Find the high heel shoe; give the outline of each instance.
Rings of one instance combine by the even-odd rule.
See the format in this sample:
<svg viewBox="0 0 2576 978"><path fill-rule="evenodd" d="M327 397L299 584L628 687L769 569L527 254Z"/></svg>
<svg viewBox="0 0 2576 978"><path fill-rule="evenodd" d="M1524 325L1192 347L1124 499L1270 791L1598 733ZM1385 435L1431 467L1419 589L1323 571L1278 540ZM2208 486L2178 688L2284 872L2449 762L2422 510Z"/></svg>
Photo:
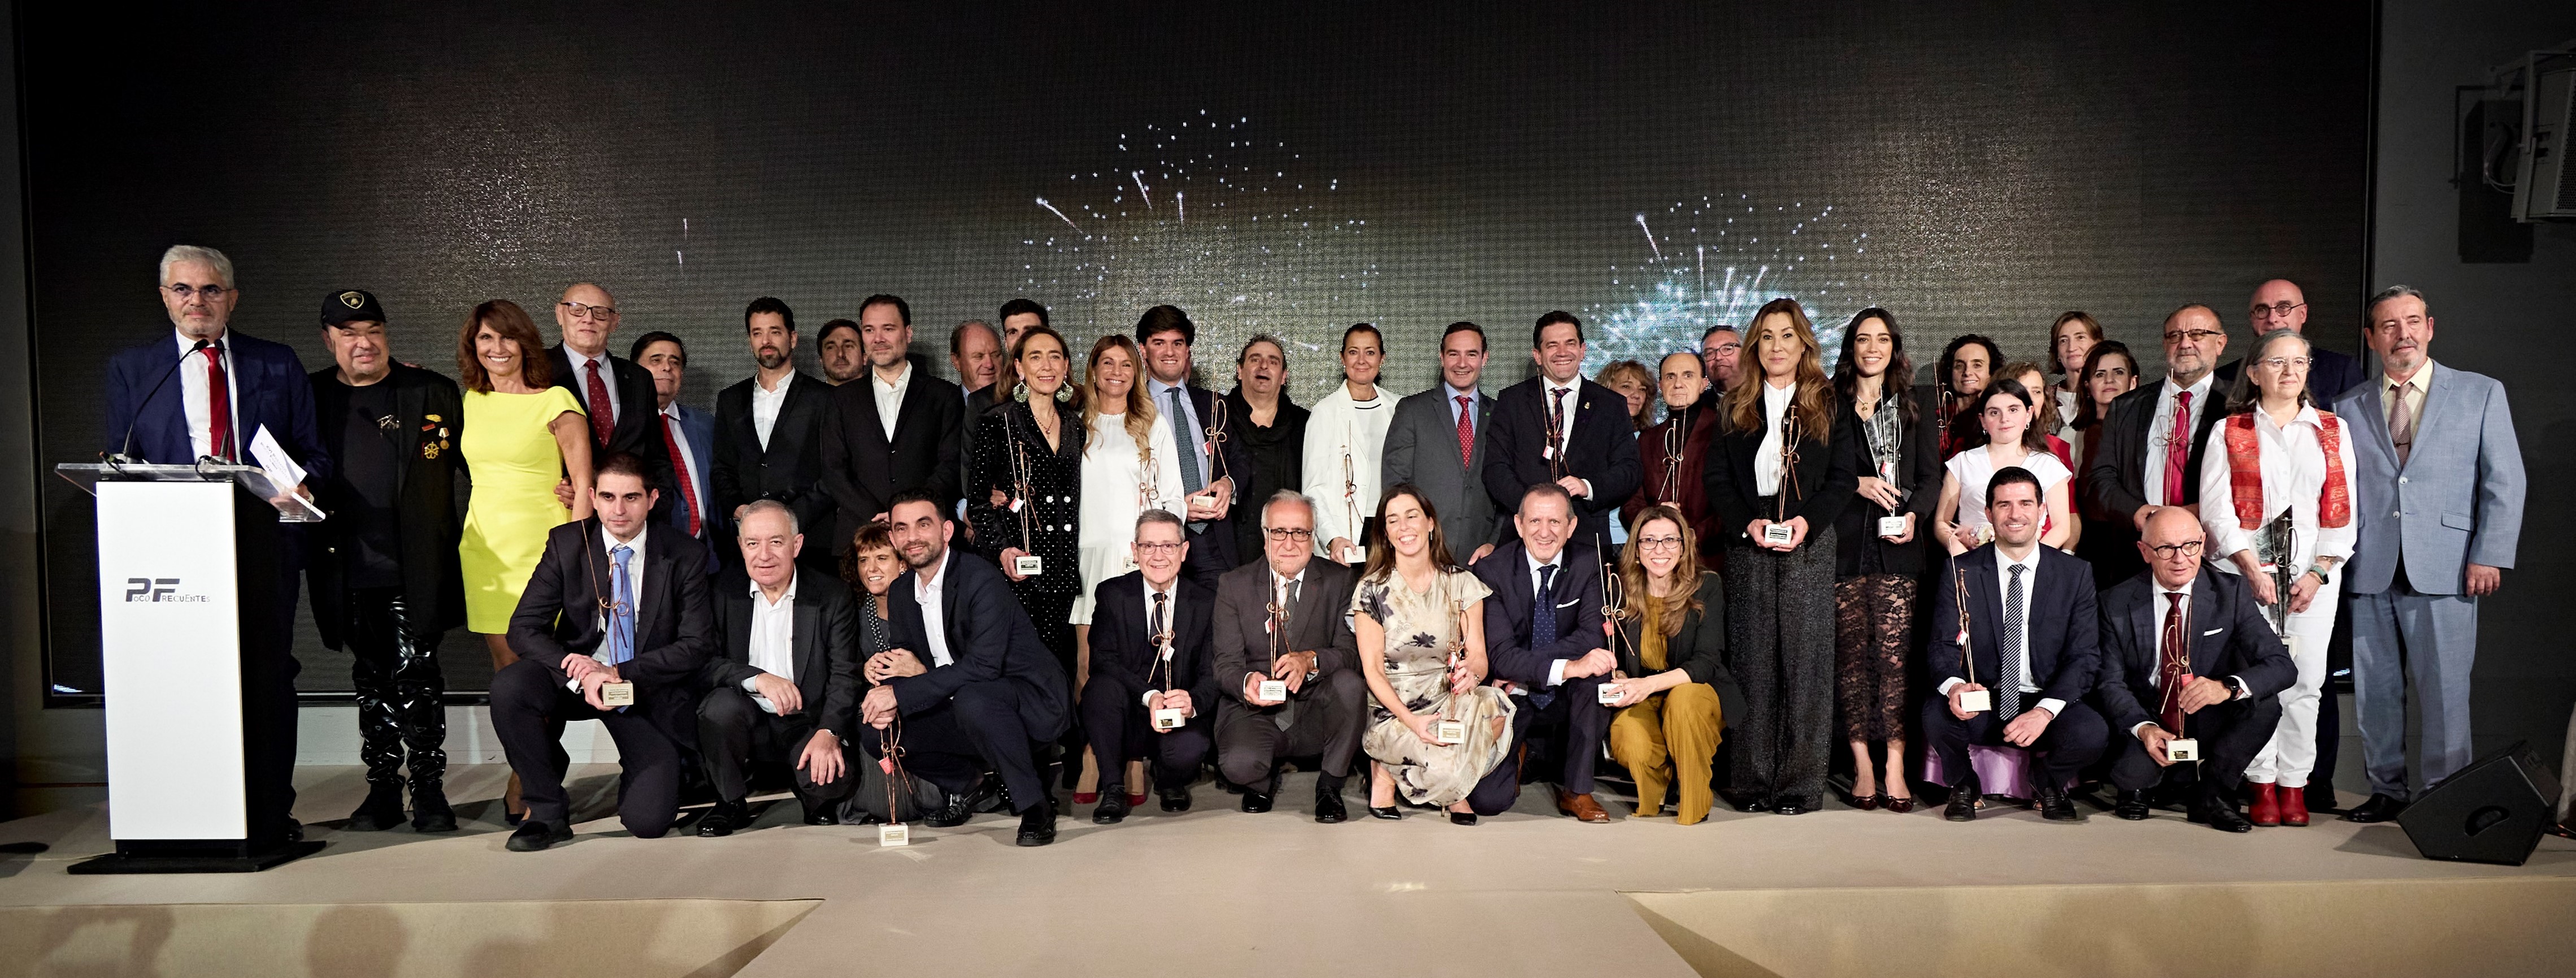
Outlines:
<svg viewBox="0 0 2576 978"><path fill-rule="evenodd" d="M1383 820L1399 820L1404 816L1399 806L1382 806L1369 805L1367 810L1371 817Z"/></svg>
<svg viewBox="0 0 2576 978"><path fill-rule="evenodd" d="M1898 814L1905 814L1913 811L1916 803L1914 798L1910 796L1904 797L1881 795L1878 800L1886 810Z"/></svg>
<svg viewBox="0 0 2576 978"><path fill-rule="evenodd" d="M1472 826L1478 823L1478 816L1472 812L1449 811L1448 818L1454 825Z"/></svg>
<svg viewBox="0 0 2576 978"><path fill-rule="evenodd" d="M1881 804L1885 796L1875 794L1867 795L1859 795L1855 794L1847 796L1847 801L1852 807L1865 811L1877 809Z"/></svg>

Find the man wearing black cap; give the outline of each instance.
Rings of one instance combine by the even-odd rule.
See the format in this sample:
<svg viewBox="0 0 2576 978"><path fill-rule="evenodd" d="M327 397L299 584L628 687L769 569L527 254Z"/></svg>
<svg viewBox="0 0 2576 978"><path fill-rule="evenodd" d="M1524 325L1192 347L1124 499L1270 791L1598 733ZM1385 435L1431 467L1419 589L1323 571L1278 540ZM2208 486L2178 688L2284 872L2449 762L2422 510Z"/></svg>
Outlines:
<svg viewBox="0 0 2576 978"><path fill-rule="evenodd" d="M422 832L451 831L458 827L443 794L443 681L435 655L444 631L462 623L464 608L458 556L461 506L456 487L465 473L457 447L461 401L457 384L438 373L393 361L383 312L374 295L355 289L331 292L322 300L322 335L336 365L309 374L322 444L339 464L312 488L329 519L323 523L308 576L317 627L326 647L349 650L369 794L347 823L350 830L386 830L404 821L403 774L407 759L413 828Z"/></svg>

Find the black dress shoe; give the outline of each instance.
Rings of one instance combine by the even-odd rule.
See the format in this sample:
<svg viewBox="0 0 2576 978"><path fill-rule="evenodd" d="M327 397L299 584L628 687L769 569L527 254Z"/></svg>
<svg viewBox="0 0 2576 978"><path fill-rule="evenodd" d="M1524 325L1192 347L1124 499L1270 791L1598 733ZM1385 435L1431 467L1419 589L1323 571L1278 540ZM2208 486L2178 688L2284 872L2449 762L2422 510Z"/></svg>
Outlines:
<svg viewBox="0 0 2576 978"><path fill-rule="evenodd" d="M1720 795L1726 802L1738 812L1747 813L1764 810L1774 807L1768 799L1760 795L1734 792L1725 792Z"/></svg>
<svg viewBox="0 0 2576 978"><path fill-rule="evenodd" d="M2245 815L2237 810L2232 803L2203 803L2193 805L2187 816L2190 823L2205 824L2222 831L2233 833L2247 833L2254 828L2252 821Z"/></svg>
<svg viewBox="0 0 2576 978"><path fill-rule="evenodd" d="M413 816L410 822L416 832L433 833L457 831L458 826L455 816L438 783L414 783L411 792Z"/></svg>
<svg viewBox="0 0 2576 978"><path fill-rule="evenodd" d="M1191 807L1192 797L1190 789L1186 786L1178 787L1160 787L1156 789L1162 812L1185 812Z"/></svg>
<svg viewBox="0 0 2576 978"><path fill-rule="evenodd" d="M345 828L352 831L384 831L400 825L405 821L402 786L398 783L380 783L372 785L366 799L348 818Z"/></svg>
<svg viewBox="0 0 2576 978"><path fill-rule="evenodd" d="M1337 791L1330 792L1318 791L1315 813L1315 821L1322 824L1337 824L1346 821L1347 817L1346 805Z"/></svg>
<svg viewBox="0 0 2576 978"><path fill-rule="evenodd" d="M728 836L738 829L748 825L750 818L746 800L718 801L709 812L698 821L694 833L701 837L719 837Z"/></svg>
<svg viewBox="0 0 2576 978"><path fill-rule="evenodd" d="M985 775L975 787L964 792L948 795L940 808L927 815L924 820L929 827L950 828L965 824L973 815L1005 792L996 776Z"/></svg>
<svg viewBox="0 0 2576 978"><path fill-rule="evenodd" d="M2144 790L2124 790L2119 792L2113 813L2118 819L2134 821L2147 820L2151 815L2148 792Z"/></svg>
<svg viewBox="0 0 2576 978"><path fill-rule="evenodd" d="M1404 816L1399 806L1367 806L1367 811L1372 818L1383 820L1400 820Z"/></svg>
<svg viewBox="0 0 2576 978"><path fill-rule="evenodd" d="M1023 847L1035 847L1049 845L1056 839L1055 814L1052 804L1042 803L1031 806L1022 816L1022 822L1016 838L1017 845Z"/></svg>
<svg viewBox="0 0 2576 978"><path fill-rule="evenodd" d="M1094 824L1107 825L1119 823L1130 813L1129 797L1122 786L1105 786L1092 818Z"/></svg>
<svg viewBox="0 0 2576 978"><path fill-rule="evenodd" d="M2369 799L2341 816L2344 821L2358 823L2377 823L2393 821L2408 807L2407 803L2383 794L2373 793Z"/></svg>
<svg viewBox="0 0 2576 978"><path fill-rule="evenodd" d="M1775 814L1786 815L1800 815L1808 813L1810 809L1806 806L1804 797L1791 795L1777 796L1771 809Z"/></svg>
<svg viewBox="0 0 2576 978"><path fill-rule="evenodd" d="M1274 803L1274 797L1271 793L1247 790L1243 793L1240 808L1244 813L1261 813L1271 811Z"/></svg>
<svg viewBox="0 0 2576 978"><path fill-rule="evenodd" d="M840 824L836 813L837 803L827 801L820 807L803 807L803 824L813 826L827 826Z"/></svg>
<svg viewBox="0 0 2576 978"><path fill-rule="evenodd" d="M1977 816L1977 803L1981 796L1981 788L1974 776L1970 775L1952 787L1944 815L1947 820L1955 822L1971 822Z"/></svg>
<svg viewBox="0 0 2576 978"><path fill-rule="evenodd" d="M554 823L531 818L525 821L507 840L506 849L515 852L530 852L541 851L554 844L570 841L574 836L567 823Z"/></svg>
<svg viewBox="0 0 2576 978"><path fill-rule="evenodd" d="M2083 818L2072 800L2061 787L2053 784L2041 783L2034 787L2034 800L2043 818L2052 821L2080 822Z"/></svg>
<svg viewBox="0 0 2576 978"><path fill-rule="evenodd" d="M1449 811L1448 815L1449 819L1453 824L1465 826L1472 826L1478 823L1478 816L1472 812L1465 812Z"/></svg>
<svg viewBox="0 0 2576 978"><path fill-rule="evenodd" d="M286 827L284 831L284 836L287 842L304 842L305 835L304 828L301 822L289 817L286 822Z"/></svg>

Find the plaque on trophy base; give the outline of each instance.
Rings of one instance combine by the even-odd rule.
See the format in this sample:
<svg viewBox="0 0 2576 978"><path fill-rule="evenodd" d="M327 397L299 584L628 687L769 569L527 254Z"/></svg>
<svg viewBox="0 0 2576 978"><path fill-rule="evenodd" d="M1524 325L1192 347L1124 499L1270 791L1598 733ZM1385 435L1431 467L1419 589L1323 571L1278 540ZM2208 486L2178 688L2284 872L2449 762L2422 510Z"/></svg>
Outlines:
<svg viewBox="0 0 2576 978"><path fill-rule="evenodd" d="M1258 683L1256 693L1258 699L1268 702L1279 702L1287 700L1289 695L1285 682L1281 680L1267 680Z"/></svg>
<svg viewBox="0 0 2576 978"><path fill-rule="evenodd" d="M2196 738L2175 738L2166 742L2167 757L2170 761L2178 763L2200 761Z"/></svg>
<svg viewBox="0 0 2576 978"><path fill-rule="evenodd" d="M879 840L881 847L907 846L909 842L909 830L908 825L897 823L880 825Z"/></svg>
<svg viewBox="0 0 2576 978"><path fill-rule="evenodd" d="M1014 565L1015 571L1024 577L1033 577L1042 575L1043 560L1040 556L1032 554L1024 554L1015 558Z"/></svg>
<svg viewBox="0 0 2576 978"><path fill-rule="evenodd" d="M1154 728L1159 731L1169 731L1177 729L1184 725L1186 718L1183 710L1168 708L1151 710L1151 721Z"/></svg>
<svg viewBox="0 0 2576 978"><path fill-rule="evenodd" d="M1906 534L1906 519L1901 516L1886 516L1878 518L1877 524L1877 534L1884 538L1894 538Z"/></svg>
<svg viewBox="0 0 2576 978"><path fill-rule="evenodd" d="M1762 535L1764 544L1775 546L1789 546L1795 538L1791 527L1782 523L1772 523L1765 526Z"/></svg>
<svg viewBox="0 0 2576 978"><path fill-rule="evenodd" d="M1598 702L1602 705L1617 705L1618 694L1619 688L1609 683L1604 683L1596 688Z"/></svg>
<svg viewBox="0 0 2576 978"><path fill-rule="evenodd" d="M1444 745L1454 745L1463 742L1466 733L1464 721L1454 720L1441 720L1434 723L1433 736L1437 742Z"/></svg>
<svg viewBox="0 0 2576 978"><path fill-rule="evenodd" d="M635 691L633 682L621 681L602 684L599 689L601 703L610 708L632 706L635 702Z"/></svg>
<svg viewBox="0 0 2576 978"><path fill-rule="evenodd" d="M1983 690L1965 691L1960 694L1960 708L1967 713L1979 713L1992 709L1990 692Z"/></svg>

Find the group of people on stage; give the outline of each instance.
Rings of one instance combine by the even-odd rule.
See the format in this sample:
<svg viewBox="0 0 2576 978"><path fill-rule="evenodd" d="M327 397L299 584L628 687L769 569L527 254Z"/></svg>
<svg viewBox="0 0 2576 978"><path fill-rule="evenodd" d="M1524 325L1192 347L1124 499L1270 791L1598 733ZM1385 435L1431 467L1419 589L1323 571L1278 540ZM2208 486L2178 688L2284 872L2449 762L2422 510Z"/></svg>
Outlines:
<svg viewBox="0 0 2576 978"><path fill-rule="evenodd" d="M764 296L743 314L756 372L719 393L713 418L680 404L687 344L659 330L612 351L618 303L598 284L572 284L553 307L557 344L510 300L477 304L456 331L456 380L391 359L386 314L365 290L330 292L319 321L334 364L305 376L291 349L227 329L239 292L220 252L179 245L162 258L160 287L178 336L120 353L108 371L109 432L145 462L245 461L262 434L299 462L325 523L288 533L287 581L304 572L325 644L351 651L369 791L350 828L454 829L443 791L441 634L462 624L489 644L492 719L515 773L505 802L521 852L570 839L562 725L599 719L619 746L621 821L640 837L666 834L690 794L710 796L698 835L743 829L756 764L786 762L808 824L878 819L952 826L992 809L1018 814L1022 846L1054 840L1059 785L1107 825L1146 803L1181 812L1207 766L1250 813L1270 810L1288 764L1318 771L1313 817L1340 823L1354 774L1375 819L1426 806L1463 825L1510 808L1528 781L1549 781L1560 813L1608 822L1594 779L1607 758L1637 784L1636 816L1702 821L1716 802L1792 815L1821 807L1837 741L1852 754L1852 805L1911 811L1907 728L1929 741L1924 774L1950 786L1949 818L1971 819L1988 793L2030 798L2048 819L2077 819L2068 786L2107 781L2125 819L2172 799L2220 829L2306 822L2331 624L2347 605L2372 798L2347 818L2391 818L2410 798L2403 741L2409 679L2422 717L2427 784L2465 765L2476 606L2514 558L2524 480L2501 385L2431 360L2427 300L2400 286L2372 298L2365 333L2380 374L2304 339L2305 302L2285 280L2257 289L2247 354L2221 365L2230 336L2213 308L2184 305L2163 324L2166 377L2142 387L2139 360L2081 311L2059 318L2046 363L2010 361L1981 335L1952 340L1922 387L1895 314L1871 307L1848 322L1833 366L1800 304L1781 298L1654 366L1616 361L1586 380L1583 323L1551 311L1530 332L1536 376L1487 395L1488 334L1469 321L1445 329L1433 388L1401 397L1379 386L1385 337L1368 323L1341 333L1341 384L1309 408L1287 396L1290 343L1258 335L1239 348L1231 391L1196 384L1195 323L1168 304L1079 350L1026 298L949 332L953 384L915 353L907 303L879 294L818 332L819 378L789 306Z"/></svg>

